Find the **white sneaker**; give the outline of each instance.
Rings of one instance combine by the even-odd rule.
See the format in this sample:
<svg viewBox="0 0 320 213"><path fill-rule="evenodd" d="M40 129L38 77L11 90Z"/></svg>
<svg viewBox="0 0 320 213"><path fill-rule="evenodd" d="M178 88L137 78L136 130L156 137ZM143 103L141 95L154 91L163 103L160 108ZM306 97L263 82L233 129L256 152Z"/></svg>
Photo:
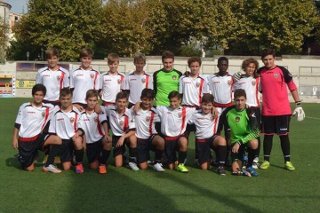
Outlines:
<svg viewBox="0 0 320 213"><path fill-rule="evenodd" d="M139 168L136 163L132 162L129 162L128 164L130 168L134 171L139 171Z"/></svg>
<svg viewBox="0 0 320 213"><path fill-rule="evenodd" d="M50 165L46 167L47 166L43 166L42 171L47 172L57 173L61 173L62 171L52 164L50 164Z"/></svg>
<svg viewBox="0 0 320 213"><path fill-rule="evenodd" d="M164 172L165 170L163 167L161 163L155 163L153 166L154 170L156 170L158 172Z"/></svg>
<svg viewBox="0 0 320 213"><path fill-rule="evenodd" d="M252 166L254 169L259 169L259 165L260 167L259 162L259 158L257 157L255 158L254 158Z"/></svg>

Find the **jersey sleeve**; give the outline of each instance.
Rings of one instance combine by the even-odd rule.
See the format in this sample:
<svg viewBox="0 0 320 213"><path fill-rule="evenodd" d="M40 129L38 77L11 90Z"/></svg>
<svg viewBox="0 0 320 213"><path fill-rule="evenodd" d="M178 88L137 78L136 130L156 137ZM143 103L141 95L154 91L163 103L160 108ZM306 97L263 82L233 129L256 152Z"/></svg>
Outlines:
<svg viewBox="0 0 320 213"><path fill-rule="evenodd" d="M55 113L52 117L51 122L50 120L49 131L48 129L49 134L56 134L56 115Z"/></svg>
<svg viewBox="0 0 320 213"><path fill-rule="evenodd" d="M70 88L74 88L74 80L73 75L74 77L73 73L74 75L74 71L71 71L69 74L69 80L70 86L69 84Z"/></svg>
<svg viewBox="0 0 320 213"><path fill-rule="evenodd" d="M227 121L227 114L229 110L229 108L228 108L226 109L225 109L222 113L219 118L219 121L217 130L217 134L221 134L222 130L225 129L225 131L229 131L230 128Z"/></svg>
<svg viewBox="0 0 320 213"><path fill-rule="evenodd" d="M69 71L67 70L65 70L64 75L63 84L63 88L66 88L70 86L70 80Z"/></svg>
<svg viewBox="0 0 320 213"><path fill-rule="evenodd" d="M182 76L181 78L180 76L179 83L179 93L182 94L183 92L183 88L184 84L183 86L183 80L184 76Z"/></svg>
<svg viewBox="0 0 320 213"><path fill-rule="evenodd" d="M134 113L131 109L129 115L129 129L135 129L136 128L135 125L135 120Z"/></svg>
<svg viewBox="0 0 320 213"><path fill-rule="evenodd" d="M152 89L153 91L154 86L153 81L153 77L149 75L148 74L149 82L147 88Z"/></svg>
<svg viewBox="0 0 320 213"><path fill-rule="evenodd" d="M164 112L165 106L157 106L156 109L158 116L159 114L160 120L161 118L162 117Z"/></svg>
<svg viewBox="0 0 320 213"><path fill-rule="evenodd" d="M83 130L84 126L84 124L83 117L84 119L84 114L81 114L78 121L77 126L78 124L78 130L81 130L84 134L84 128Z"/></svg>
<svg viewBox="0 0 320 213"><path fill-rule="evenodd" d="M279 67L282 71L284 79L287 84L294 79L293 78L293 77L291 73L284 67Z"/></svg>
<svg viewBox="0 0 320 213"><path fill-rule="evenodd" d="M36 84L43 84L42 79L42 77L39 71L38 70L36 77Z"/></svg>
<svg viewBox="0 0 320 213"><path fill-rule="evenodd" d="M207 78L203 78L204 80L204 82L202 92L203 94L208 93L210 93L209 89L208 84Z"/></svg>
<svg viewBox="0 0 320 213"><path fill-rule="evenodd" d="M97 70L95 76L96 74L96 77L94 87L95 90L99 90L100 88L101 82L100 84L101 79L100 75L101 76L99 72Z"/></svg>
<svg viewBox="0 0 320 213"><path fill-rule="evenodd" d="M126 90L130 90L129 81L129 75L127 75L124 80L123 88L121 89Z"/></svg>

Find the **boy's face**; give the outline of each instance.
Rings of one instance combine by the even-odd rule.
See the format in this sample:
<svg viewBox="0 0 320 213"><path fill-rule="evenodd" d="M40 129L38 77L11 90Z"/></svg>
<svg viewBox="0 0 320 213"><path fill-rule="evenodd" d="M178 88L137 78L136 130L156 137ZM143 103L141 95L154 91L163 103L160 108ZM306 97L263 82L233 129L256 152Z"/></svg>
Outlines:
<svg viewBox="0 0 320 213"><path fill-rule="evenodd" d="M89 109L93 110L96 106L98 102L98 98L94 96L92 97L90 97L87 99L86 100L88 108Z"/></svg>
<svg viewBox="0 0 320 213"><path fill-rule="evenodd" d="M109 63L108 62L109 70L111 73L116 73L118 70L119 65L119 61L114 61Z"/></svg>
<svg viewBox="0 0 320 213"><path fill-rule="evenodd" d="M236 97L235 100L235 105L237 110L244 110L246 107L246 98L243 96L239 96L241 97Z"/></svg>
<svg viewBox="0 0 320 213"><path fill-rule="evenodd" d="M142 98L141 101L141 108L144 109L150 109L151 108L153 103L153 99L149 98Z"/></svg>
<svg viewBox="0 0 320 213"><path fill-rule="evenodd" d="M41 91L37 91L33 96L33 102L36 104L41 104L44 98L44 93Z"/></svg>
<svg viewBox="0 0 320 213"><path fill-rule="evenodd" d="M123 111L124 109L125 111L125 107L126 108L128 104L128 100L125 98L121 98L117 100L116 101L116 106L117 110Z"/></svg>
<svg viewBox="0 0 320 213"><path fill-rule="evenodd" d="M70 94L65 96L60 97L60 100L61 106L64 110L65 109L71 106L72 104L72 95Z"/></svg>
<svg viewBox="0 0 320 213"><path fill-rule="evenodd" d="M228 61L224 60L223 60L219 62L217 66L219 70L219 72L223 74L227 72L228 68Z"/></svg>
<svg viewBox="0 0 320 213"><path fill-rule="evenodd" d="M263 60L262 60L266 68L270 69L275 67L275 59L273 55L268 55L264 57Z"/></svg>
<svg viewBox="0 0 320 213"><path fill-rule="evenodd" d="M209 102L208 103L204 102L201 104L201 106L202 112L206 114L211 113L213 108L213 103Z"/></svg>
<svg viewBox="0 0 320 213"><path fill-rule="evenodd" d="M181 99L177 97L174 97L169 100L170 104L170 107L174 109L178 108L179 107L181 103Z"/></svg>
<svg viewBox="0 0 320 213"><path fill-rule="evenodd" d="M169 71L171 71L173 68L174 59L172 58L166 58L162 60L164 61L163 62L164 70Z"/></svg>
<svg viewBox="0 0 320 213"><path fill-rule="evenodd" d="M191 72L191 75L194 76L198 75L200 71L200 66L199 62L192 62L189 67Z"/></svg>
<svg viewBox="0 0 320 213"><path fill-rule="evenodd" d="M142 72L145 65L145 62L142 60L138 60L140 61L137 61L134 63L136 71L138 72Z"/></svg>
<svg viewBox="0 0 320 213"><path fill-rule="evenodd" d="M92 61L92 57L88 56L87 57L83 57L79 60L81 60L81 67L84 69L89 69L91 66Z"/></svg>
<svg viewBox="0 0 320 213"><path fill-rule="evenodd" d="M249 64L248 65L245 69L245 72L247 76L253 76L254 72L256 69L257 68L255 64L253 63L251 63Z"/></svg>
<svg viewBox="0 0 320 213"><path fill-rule="evenodd" d="M47 59L48 65L49 68L52 69L56 68L58 65L59 58L57 56L53 56Z"/></svg>

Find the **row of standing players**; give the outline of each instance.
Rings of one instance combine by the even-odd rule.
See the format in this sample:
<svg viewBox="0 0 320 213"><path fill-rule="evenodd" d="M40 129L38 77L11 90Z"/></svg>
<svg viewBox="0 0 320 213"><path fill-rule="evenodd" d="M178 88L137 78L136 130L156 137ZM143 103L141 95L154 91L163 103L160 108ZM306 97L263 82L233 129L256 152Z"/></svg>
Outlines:
<svg viewBox="0 0 320 213"><path fill-rule="evenodd" d="M206 133L200 136L196 130L196 155L199 160L201 168L207 169L209 165L207 159L203 162L203 153L204 141L210 138L210 145L216 144L214 149L217 154L219 174L225 174L223 166L226 154L231 149L233 164L232 173L241 173L241 157L235 157L237 152L243 154L243 147L247 146L249 161L249 173L253 175L257 173L251 167L253 159L258 156L258 134L256 129L252 129L251 124L260 122L251 122L250 114L259 119L259 100L257 96L259 87L263 92L263 103L262 111L263 131L266 135L264 139L264 161L260 168L267 169L270 165L269 160L272 144L272 134L279 134L285 158L285 167L290 170L295 170L290 160L290 148L288 135L289 121L291 113L286 89L281 88L283 83L287 84L297 104L300 102L297 94L297 90L288 71L282 67L276 67L274 51L266 50L262 57L265 66L260 69L260 78L257 74L258 62L253 59L246 59L242 65L245 74L232 76L228 74L228 59L224 57L219 58L218 63L219 72L206 78L200 76L201 59L194 56L187 61L191 71L183 75L173 68L174 55L168 51L164 52L162 59L164 68L154 73L153 78L143 71L146 61L144 56L139 54L133 59L137 70L125 77L118 73L119 57L115 54L108 54L109 72L99 77L99 73L91 68L92 52L86 48L80 52L81 64L80 68L70 73L70 85L67 72L58 66L58 54L56 50L47 51L48 67L38 71L37 82L44 84L47 90L44 102L57 103L59 99L61 88L70 86L73 93L72 104L81 111L88 111L86 92L90 89L101 90L100 95L104 106L111 108L117 103L116 96L121 89L129 93L129 105L135 105L140 99L141 91L145 88L153 88L155 95L155 105L168 107L157 107L156 113L162 118L170 114L167 124L163 124L159 130L163 137L150 137L153 133L149 137L137 135L138 129L133 133L128 129L119 134L120 138L111 138L106 135L104 141L109 141L106 146L110 148L110 142L113 141L115 147L114 151L115 157L118 142L123 143L123 134L126 139L133 138L161 141L165 139L165 146L160 142L155 143L157 148L154 168L162 168L159 158L159 149L165 147L166 159L170 169L175 167L180 171L185 172L189 170L184 166L188 142L187 137L181 137L185 132L186 115L195 114L196 110L200 108L202 101L208 99L208 92L213 95L212 107L215 106L214 114L219 115L214 119L210 119L218 123L219 116L224 115L220 121L220 125L213 125L213 129L205 125ZM81 162L81 158L83 151L82 144L89 144L93 142L86 133L86 143L81 140L83 132L77 133L74 128L73 136L61 137L62 141L72 138L76 148L75 153L77 162ZM239 97L235 96L235 103L233 107L232 90L243 88L245 92L240 98L244 97L246 105L251 111L240 109L238 105ZM146 168L146 160L141 165L141 157L134 144L129 150L129 165L136 162L130 160L137 156L140 168ZM182 106L172 107L172 101L167 95L176 90L178 102L182 93ZM19 139L24 138L16 122L14 142L24 143ZM179 153L178 164L174 163L176 159L172 157L173 150L178 147ZM44 169L57 171L48 158ZM52 136L46 140L58 146L59 140ZM126 122L117 115L120 126L124 130ZM272 97L279 94L286 97L279 104L277 97ZM224 126L227 141L219 134ZM82 163L78 163L75 171L83 171ZM105 165L95 159L95 168ZM241 115L242 111L247 111L243 124ZM295 111L302 114L304 110L299 106ZM238 124L248 125L239 131ZM109 153L102 153L98 155L105 158ZM122 165L122 156L120 164L115 158L116 166ZM50 150L55 150L53 156L59 151L51 146ZM116 136L115 131L109 121L114 136ZM177 132L169 132L179 126ZM148 116L144 119L149 121L152 116ZM263 83L264 76L269 79ZM271 93L275 89L281 89L279 91ZM177 111L176 118L174 115L173 111ZM205 112L202 106L200 112ZM20 151L20 146L14 145ZM161 113L161 109L168 111ZM96 111L102 110L98 107ZM137 142L142 144L147 142ZM171 151L166 150L170 147Z"/></svg>

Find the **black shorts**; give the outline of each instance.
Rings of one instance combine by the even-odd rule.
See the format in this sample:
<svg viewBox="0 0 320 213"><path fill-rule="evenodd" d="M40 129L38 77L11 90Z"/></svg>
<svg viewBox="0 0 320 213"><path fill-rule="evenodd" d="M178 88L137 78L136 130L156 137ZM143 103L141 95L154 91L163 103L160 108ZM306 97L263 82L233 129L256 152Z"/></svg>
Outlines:
<svg viewBox="0 0 320 213"><path fill-rule="evenodd" d="M121 136L117 136L113 135L112 138L113 154L114 157L118 155L124 155L126 151L125 145L128 144L128 140L126 139L123 145L119 147L116 147L116 145L120 137Z"/></svg>
<svg viewBox="0 0 320 213"><path fill-rule="evenodd" d="M206 162L210 162L211 158L211 150L212 144L214 137L213 137L205 139L197 140L196 141L196 148L198 152L198 161L200 165Z"/></svg>
<svg viewBox="0 0 320 213"><path fill-rule="evenodd" d="M145 162L147 162L150 158L150 152L149 154L150 148L151 150L153 136L147 139L137 139L137 161L139 164Z"/></svg>
<svg viewBox="0 0 320 213"><path fill-rule="evenodd" d="M250 107L250 110L254 112L256 117L257 122L260 124L260 130L261 128L261 111L259 107Z"/></svg>
<svg viewBox="0 0 320 213"><path fill-rule="evenodd" d="M102 150L102 139L101 139L98 141L93 143L87 144L86 145L86 152L88 163L93 163L93 162L98 160Z"/></svg>
<svg viewBox="0 0 320 213"><path fill-rule="evenodd" d="M73 152L74 148L73 141L72 139L62 139L62 143L60 147L61 147L60 151L60 155L61 161L62 163L72 161L73 157Z"/></svg>
<svg viewBox="0 0 320 213"><path fill-rule="evenodd" d="M233 163L236 160L241 160L242 162L245 153L246 147L247 149L247 144L241 144L239 148L238 153L234 153L231 151L231 157ZM231 150L232 150L232 147L236 144L232 144Z"/></svg>
<svg viewBox="0 0 320 213"><path fill-rule="evenodd" d="M40 134L39 136L34 139L35 140L25 142L20 140L18 140L18 152L19 152L18 156L18 160L20 163L22 168L25 169L31 165L32 165L37 154L38 149L39 150L43 150L43 146L46 138L48 136L45 134Z"/></svg>
<svg viewBox="0 0 320 213"><path fill-rule="evenodd" d="M262 116L262 133L266 134L267 135L272 135L276 134L281 135L287 135L289 131L289 125L291 116L289 115L284 115L282 116Z"/></svg>
<svg viewBox="0 0 320 213"><path fill-rule="evenodd" d="M185 133L187 135L191 133L189 132L195 132L196 130L195 124L187 124L186 130Z"/></svg>
<svg viewBox="0 0 320 213"><path fill-rule="evenodd" d="M165 139L165 154L167 159L167 163L169 164L173 163L177 160L176 153L178 150L179 152L179 147L178 140L179 140L181 136L179 137L177 137L169 139L167 137L163 138Z"/></svg>

